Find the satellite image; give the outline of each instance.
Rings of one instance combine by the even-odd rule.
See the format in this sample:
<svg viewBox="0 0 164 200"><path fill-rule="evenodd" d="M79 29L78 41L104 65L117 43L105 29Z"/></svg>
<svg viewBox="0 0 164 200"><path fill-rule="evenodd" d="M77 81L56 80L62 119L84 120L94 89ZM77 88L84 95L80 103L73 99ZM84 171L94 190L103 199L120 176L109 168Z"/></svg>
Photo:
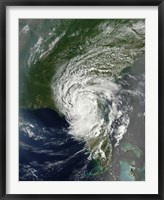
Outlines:
<svg viewBox="0 0 164 200"><path fill-rule="evenodd" d="M145 181L145 19L19 19L19 137L19 181Z"/></svg>

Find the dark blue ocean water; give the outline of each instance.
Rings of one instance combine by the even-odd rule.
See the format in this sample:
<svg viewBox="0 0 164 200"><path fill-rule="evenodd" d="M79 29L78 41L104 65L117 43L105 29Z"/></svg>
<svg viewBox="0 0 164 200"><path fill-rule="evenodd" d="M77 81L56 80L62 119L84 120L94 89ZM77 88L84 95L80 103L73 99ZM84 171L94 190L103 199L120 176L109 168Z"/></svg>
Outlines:
<svg viewBox="0 0 164 200"><path fill-rule="evenodd" d="M125 152L121 150L121 143L129 143L140 148L144 153L145 143L145 135L144 137L145 127L144 112L145 108L144 99L144 76L139 74L143 74L143 67L138 67L144 65L144 60L142 60L136 65L136 67L128 69L128 73L123 70L123 78L117 80L117 82L122 88L120 92L123 104L121 110L128 108L128 105L134 109L129 109L130 123L127 132L117 147L114 146L116 142L114 137L115 131L109 136L113 147L112 163L108 171L100 173L98 165L94 160L89 160L89 153L86 148L84 140L79 140L72 135L69 134L69 125L64 117L60 116L56 111L47 108L37 109L20 109L19 116L19 180L24 181L93 181L108 180L112 181L119 180L128 181L132 179L129 174L131 163L135 163L136 172L135 172L136 180L144 180L144 154L138 159L132 150ZM113 130L117 130L118 122L114 121L112 125Z"/></svg>
<svg viewBox="0 0 164 200"><path fill-rule="evenodd" d="M79 180L87 180L92 178L87 176L88 166L88 159L87 161L88 154L85 148L85 143L82 141L78 141L71 136L68 132L68 124L64 117L60 117L56 112L50 109L27 110L21 109L20 112L20 120L19 147L19 176L21 181L31 180L56 181Z"/></svg>

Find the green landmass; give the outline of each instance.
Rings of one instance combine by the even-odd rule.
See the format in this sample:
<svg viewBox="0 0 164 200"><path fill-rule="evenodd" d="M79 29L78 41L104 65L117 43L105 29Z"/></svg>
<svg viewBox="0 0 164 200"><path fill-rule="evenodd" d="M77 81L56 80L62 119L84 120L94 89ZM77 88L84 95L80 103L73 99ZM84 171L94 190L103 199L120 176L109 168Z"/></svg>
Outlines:
<svg viewBox="0 0 164 200"><path fill-rule="evenodd" d="M103 27L99 26L102 22L110 22L110 26L116 27L104 40L101 37L97 39L96 45L104 48L108 47L112 49L114 54L117 54L117 49L121 48L125 48L125 51L128 57L132 57L133 62L138 59L144 55L144 49L137 52L135 54L130 51L130 49L140 49L144 48L144 37L138 33L134 29L134 34L128 37L128 42L126 36L119 37L120 32L119 27L123 26L127 24L130 28L137 20L122 20L118 19L116 20L94 19L95 20L90 19L84 20L86 19L72 20L74 19L60 20L36 20L31 19L31 21L22 19L20 21L20 29L28 22L30 25L30 34L25 38L20 38L20 48L19 52L20 56L19 60L19 104L20 108L51 108L57 110L53 98L54 94L52 93L51 84L52 79L57 70L62 64L67 62L75 56L85 54L95 43L93 38L103 31ZM48 54L39 59L28 67L25 61L27 58L26 52L28 47L33 44L40 35L44 38L46 44L50 43L50 39L45 40L46 36L44 32L48 29L53 28L53 23L59 23L55 31L55 38L64 33L64 35L51 50ZM96 73L108 74L111 76L116 77L121 71L121 65L122 63L122 68L127 67L128 59L124 61L123 59L118 57L118 61L114 57L112 61L116 66L115 69L111 68L108 72L101 70L101 72L91 72ZM42 25L42 21L44 22ZM78 32L78 34L74 34ZM27 42L25 41L27 38Z"/></svg>
<svg viewBox="0 0 164 200"><path fill-rule="evenodd" d="M37 63L32 65L28 69L21 66L19 68L19 97L19 102L20 108L49 108L56 109L53 99L53 96L51 88L51 82L56 70L61 63L66 61L81 53L83 49L78 48L84 45L86 40L95 36L95 34L98 34L98 30L95 28L98 24L102 22L102 20L63 20L63 22L57 30L59 32L58 35L60 35L61 31L66 31L65 35L61 39L48 55L37 61ZM69 36L78 30L80 31L80 36L75 36L73 40ZM20 55L22 50L20 49Z"/></svg>

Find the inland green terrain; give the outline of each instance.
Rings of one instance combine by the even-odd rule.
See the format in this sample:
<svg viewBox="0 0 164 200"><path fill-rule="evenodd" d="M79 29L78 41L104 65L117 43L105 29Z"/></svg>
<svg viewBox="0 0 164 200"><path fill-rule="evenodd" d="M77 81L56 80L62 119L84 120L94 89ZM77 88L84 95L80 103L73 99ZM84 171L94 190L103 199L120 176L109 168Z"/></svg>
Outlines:
<svg viewBox="0 0 164 200"><path fill-rule="evenodd" d="M112 67L108 65L103 67L101 72L95 70L95 73L107 73L112 76L117 77L121 71L134 63L134 61L144 56L144 33L137 32L133 26L139 21L133 20L88 20L48 20L44 20L20 20L20 30L28 21L30 28L29 33L20 36L20 65L19 70L20 86L20 107L36 108L45 107L55 108L51 86L52 79L56 71L62 64L66 64L75 56L84 54L94 46L104 48L109 48L113 56L107 55L108 62L112 61ZM103 24L109 23L111 27L116 28L109 32L104 33L104 38L100 38L103 31ZM128 24L128 28L134 33L130 35L126 33L121 33L124 25ZM121 58L117 58L117 50L122 53ZM34 44L33 50L30 47ZM57 27L53 28L56 24Z"/></svg>

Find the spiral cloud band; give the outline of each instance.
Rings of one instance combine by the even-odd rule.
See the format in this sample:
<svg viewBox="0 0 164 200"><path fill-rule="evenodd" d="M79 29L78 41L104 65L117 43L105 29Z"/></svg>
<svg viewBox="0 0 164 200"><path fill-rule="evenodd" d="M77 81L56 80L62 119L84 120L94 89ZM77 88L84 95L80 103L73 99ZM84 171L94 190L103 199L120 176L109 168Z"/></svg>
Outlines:
<svg viewBox="0 0 164 200"><path fill-rule="evenodd" d="M74 57L61 66L60 66L53 79L52 84L52 88L54 95L54 100L57 107L60 112L65 115L66 118L70 125L69 129L69 133L78 139L81 139L85 141L90 153L89 159L94 159L99 161L102 167L111 165L112 148L118 145L123 136L126 132L130 121L129 110L133 108L129 106L125 106L120 92L122 89L120 84L115 81L121 77L120 72L125 68L134 64L135 60L142 55L144 50L141 46L140 50L130 43L134 47L128 46L128 38L133 38L135 44L136 43L142 41L143 37L142 31L143 31L142 21L138 21L138 25L134 23L134 27L121 27L120 31L118 27L118 32L123 33L119 37L127 39L127 45L126 43L120 47L114 47L106 45L108 43L119 39L117 34L113 35L112 31L112 27L108 26L100 27L103 31L97 36L90 41L82 46L84 50L82 55L78 55ZM104 41L100 41L102 37Z"/></svg>

